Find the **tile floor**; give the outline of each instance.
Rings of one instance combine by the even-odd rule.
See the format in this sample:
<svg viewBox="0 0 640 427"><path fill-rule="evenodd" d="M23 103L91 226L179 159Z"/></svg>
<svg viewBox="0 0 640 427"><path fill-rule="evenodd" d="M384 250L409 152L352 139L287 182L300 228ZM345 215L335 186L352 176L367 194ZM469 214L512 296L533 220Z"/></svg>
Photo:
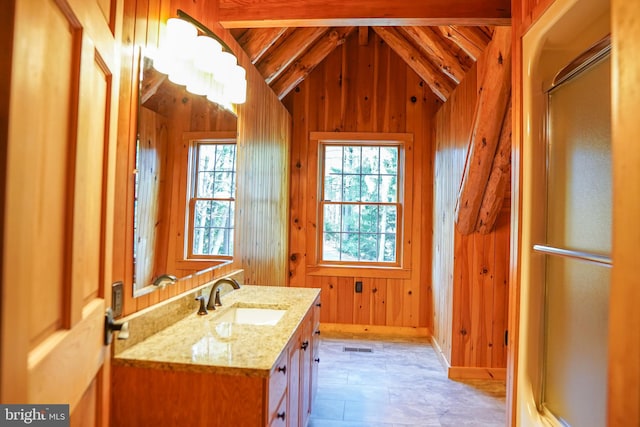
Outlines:
<svg viewBox="0 0 640 427"><path fill-rule="evenodd" d="M430 343L426 341L395 339L367 340L336 336L323 336L320 341L320 364L318 376L318 391L308 427L374 427L439 426L450 427L473 426L505 426L505 382L493 381L455 381L449 380ZM345 352L344 347L372 349L372 353L360 352Z"/></svg>

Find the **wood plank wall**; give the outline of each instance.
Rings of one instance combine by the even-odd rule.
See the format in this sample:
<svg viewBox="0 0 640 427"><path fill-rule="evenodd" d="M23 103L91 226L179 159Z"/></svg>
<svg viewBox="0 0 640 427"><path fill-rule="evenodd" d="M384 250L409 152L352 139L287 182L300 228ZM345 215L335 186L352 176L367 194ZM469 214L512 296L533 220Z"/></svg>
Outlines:
<svg viewBox="0 0 640 427"><path fill-rule="evenodd" d="M477 233L465 236L455 231L454 224L456 203L468 148L483 62L481 57L436 116L435 137L435 180L433 286L435 316L433 338L450 366L505 368L506 364L506 347L504 341L507 319L507 300L509 264L509 216L508 200L500 214L494 231L485 235Z"/></svg>
<svg viewBox="0 0 640 427"><path fill-rule="evenodd" d="M195 2L188 0L125 0L124 5L118 138L116 175L116 188L119 202L116 207L114 230L113 278L123 281L125 294L124 315L129 314L207 282L234 269L245 268L246 283L259 284L284 284L286 280L286 237L288 225L286 211L288 182L288 160L290 115L265 83L231 35L217 24L211 14L215 2L208 0ZM137 94L137 76L140 46L157 46L161 26L177 9L181 9L206 25L223 39L238 55L239 62L246 70L249 83L249 95L245 104L238 108L238 124L236 129L227 118L219 119L206 101L192 97L185 102L177 102L173 107L173 119L183 123L180 127L170 126L167 132L170 156L167 165L167 183L172 188L163 190L170 200L157 202L172 210L169 219L170 229L164 238L160 232L157 245L167 245L167 272L174 273L181 277L177 284L141 297L133 298L133 180L135 157ZM179 244L181 227L178 199L184 196L185 145L182 134L186 131L213 130L237 130L243 153L239 153L238 182L246 182L253 186L253 192L238 193L237 206L240 212L235 226L239 229L261 230L261 233L242 234L236 243L236 257L233 263L222 268L204 271L180 261L183 247ZM256 200L273 208L268 216L253 207ZM263 175L256 176L256 171L272 171L267 180Z"/></svg>
<svg viewBox="0 0 640 427"><path fill-rule="evenodd" d="M430 328L432 324L431 295L431 216L427 213L432 211L432 131L435 112L440 104L424 82L371 30L366 44L359 44L357 32L350 37L345 44L337 48L295 89L283 101L293 116L293 139L291 155L291 189L289 271L291 286L306 286L322 288L323 297L320 321L324 323L361 326L367 330L389 327L400 328ZM308 274L306 266L314 262L305 258L308 245L314 244L307 239L308 227L313 227L315 220L313 212L308 208L309 192L306 181L310 155L308 151L309 135L313 131L346 132L404 132L414 134L414 158L412 256L412 270L410 279L387 278L323 276ZM353 287L356 280L363 281L363 292L356 294Z"/></svg>

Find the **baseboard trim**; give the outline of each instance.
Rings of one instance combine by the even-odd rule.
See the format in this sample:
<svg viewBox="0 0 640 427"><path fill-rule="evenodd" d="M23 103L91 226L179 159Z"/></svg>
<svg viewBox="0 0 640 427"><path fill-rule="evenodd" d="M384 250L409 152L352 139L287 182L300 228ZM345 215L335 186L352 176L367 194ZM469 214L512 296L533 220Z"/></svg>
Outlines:
<svg viewBox="0 0 640 427"><path fill-rule="evenodd" d="M320 330L323 335L341 335L370 336L374 337L379 336L418 338L427 338L431 337L429 328L399 327L392 326L370 325L339 324L335 323L321 323Z"/></svg>
<svg viewBox="0 0 640 427"><path fill-rule="evenodd" d="M448 367L448 378L455 380L475 379L490 380L495 380L506 381L506 368L496 368L474 367Z"/></svg>
<svg viewBox="0 0 640 427"><path fill-rule="evenodd" d="M431 343L437 356L445 371L448 372L451 366L450 365L448 360L447 359L435 337L431 336Z"/></svg>

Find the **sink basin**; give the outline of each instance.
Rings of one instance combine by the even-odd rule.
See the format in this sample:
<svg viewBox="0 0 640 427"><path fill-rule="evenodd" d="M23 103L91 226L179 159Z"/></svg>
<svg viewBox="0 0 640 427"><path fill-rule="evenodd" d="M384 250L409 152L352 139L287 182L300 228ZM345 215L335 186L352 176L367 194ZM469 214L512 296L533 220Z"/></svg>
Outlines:
<svg viewBox="0 0 640 427"><path fill-rule="evenodd" d="M216 322L227 322L239 324L264 325L273 325L277 324L287 310L279 309L246 307L245 307L232 307L213 320Z"/></svg>

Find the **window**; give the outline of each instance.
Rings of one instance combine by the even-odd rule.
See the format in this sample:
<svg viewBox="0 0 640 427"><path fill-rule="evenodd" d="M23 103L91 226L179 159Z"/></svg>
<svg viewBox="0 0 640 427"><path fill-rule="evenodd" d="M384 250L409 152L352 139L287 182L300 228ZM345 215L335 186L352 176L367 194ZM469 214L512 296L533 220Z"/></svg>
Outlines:
<svg viewBox="0 0 640 427"><path fill-rule="evenodd" d="M401 208L398 194L400 145L396 143L387 145L321 144L322 172L321 208L322 220L322 233L321 260L327 262L356 262L397 263L398 233L398 221Z"/></svg>
<svg viewBox="0 0 640 427"><path fill-rule="evenodd" d="M225 140L207 141L201 140L192 142L190 167L191 179L189 203L188 252L189 258L205 258L210 257L223 258L233 256L236 177L236 145L234 141Z"/></svg>
<svg viewBox="0 0 640 427"><path fill-rule="evenodd" d="M411 240L413 171L413 135L403 133L323 132L310 132L309 163L307 182L309 194L315 194L314 201L315 206L308 211L307 246L307 274L316 275L398 278L409 278L411 274Z"/></svg>

